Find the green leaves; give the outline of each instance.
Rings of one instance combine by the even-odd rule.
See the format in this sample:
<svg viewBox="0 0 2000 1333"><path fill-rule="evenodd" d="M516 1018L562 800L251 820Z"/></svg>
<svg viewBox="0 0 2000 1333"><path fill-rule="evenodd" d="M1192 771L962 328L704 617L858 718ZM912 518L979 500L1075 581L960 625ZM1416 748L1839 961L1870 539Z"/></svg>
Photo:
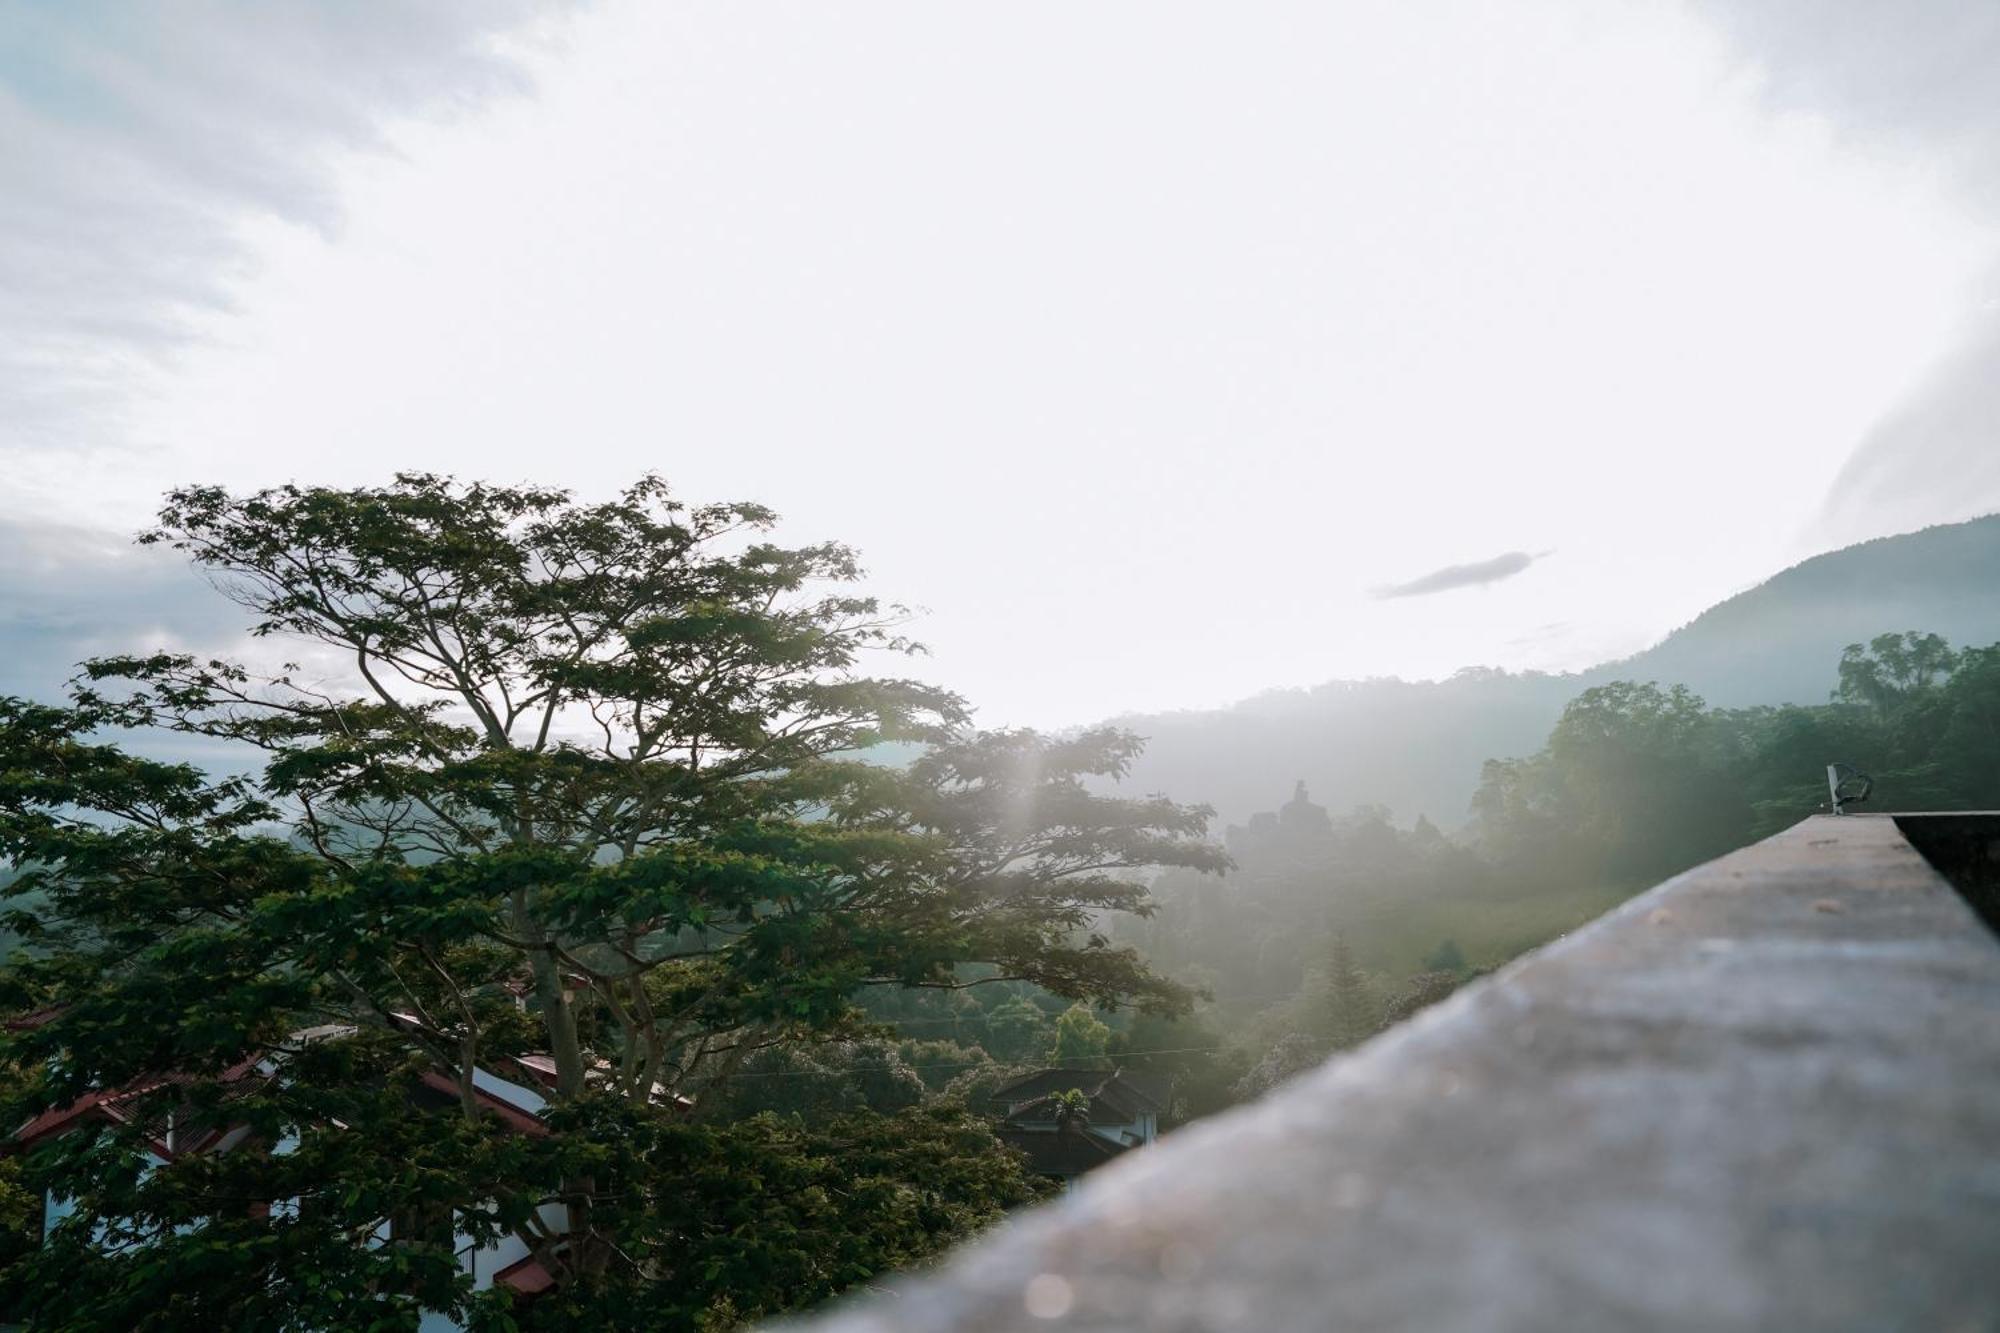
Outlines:
<svg viewBox="0 0 2000 1333"><path fill-rule="evenodd" d="M472 1286L454 1251L459 1243L487 1243L521 1225L559 1167L550 1149L428 1106L405 1050L377 1034L334 1035L271 1058L285 1070L261 1069L225 1082L174 1081L150 1093L118 1099L118 1119L90 1119L30 1154L27 1179L69 1197L76 1210L54 1228L34 1261L6 1271L9 1295L36 1313L37 1328L78 1329L415 1327L421 1311L466 1309ZM455 1200L450 1226L460 1236L385 1233L384 1219L415 1218ZM177 1151L220 1133L232 1136L232 1150Z"/></svg>
<svg viewBox="0 0 2000 1333"><path fill-rule="evenodd" d="M617 1270L554 1292L520 1316L524 1330L578 1327L728 1328L823 1300L862 1279L921 1261L999 1219L1004 1209L1041 1197L1049 1187L1024 1175L1019 1157L997 1143L983 1120L943 1103L888 1116L866 1115L834 1120L818 1130L767 1114L723 1125L677 1125L646 1131L634 1168L675 1188L619 1204L619 1230L654 1269L657 1280L642 1284Z"/></svg>
<svg viewBox="0 0 2000 1333"><path fill-rule="evenodd" d="M1849 644L1842 653L1834 698L1843 702L1867 705L1885 712L1942 682L1958 667L1961 658L1940 635L1910 631L1878 635L1867 645Z"/></svg>
<svg viewBox="0 0 2000 1333"><path fill-rule="evenodd" d="M1999 712L1992 649L1955 650L1936 635L1911 631L1881 635L1843 651L1833 702L1821 706L1710 710L1684 688L1619 682L1586 691L1569 705L1541 755L1487 765L1475 806L1487 848L1521 872L1547 878L1600 877L1641 884L1792 824L1826 802L1825 768L1831 762L1854 763L1873 775L1880 809L1978 808L1992 803L2000 786L1992 720Z"/></svg>
<svg viewBox="0 0 2000 1333"><path fill-rule="evenodd" d="M450 1309L483 1327L534 1326L546 1307L602 1327L753 1318L926 1254L1032 1193L990 1134L955 1112L846 1124L831 1139L772 1122L718 1123L731 1076L759 1054L854 1036L864 987L960 987L975 968L1099 1005L1182 1012L1191 996L1103 937L1104 914L1150 910L1142 872L1157 864L1219 870L1204 810L1110 794L1140 744L1125 732L968 734L966 706L946 690L860 672L878 654L914 655L903 610L852 590L859 562L846 546L770 544L771 513L752 504L687 505L649 476L608 501L410 473L383 487L176 490L146 541L176 546L247 610L255 634L300 641L311 669L142 653L87 663L66 709L0 699L0 855L19 866L14 924L35 943L0 974L0 996L46 1019L0 1040L0 1061L31 1071L14 1107L25 1117L109 1093L35 1159L36 1181L78 1205L25 1294L43 1312L78 1282L95 1292L50 1327L148 1327L162 1319L272 1327L411 1326L418 1308ZM468 1292L438 1219L480 1243L506 1236L530 1247L562 1287L533 1317ZM227 778L127 753L110 736L149 728L200 739ZM532 1085L541 1121L491 1102L494 1076ZM229 1151L160 1152L167 1121ZM906 768L862 761L883 740L921 747ZM396 1216L430 1228L384 1247L375 1233ZM205 1289L175 1291L176 1267Z"/></svg>

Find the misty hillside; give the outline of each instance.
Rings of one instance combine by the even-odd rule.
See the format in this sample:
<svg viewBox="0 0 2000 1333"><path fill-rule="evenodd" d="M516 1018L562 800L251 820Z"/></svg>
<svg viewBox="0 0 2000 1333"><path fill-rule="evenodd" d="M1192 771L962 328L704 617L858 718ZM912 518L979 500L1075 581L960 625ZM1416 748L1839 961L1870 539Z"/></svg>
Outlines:
<svg viewBox="0 0 2000 1333"><path fill-rule="evenodd" d="M1587 683L1626 678L1686 683L1716 706L1737 707L1768 703L1819 703L1826 699L1842 647L1885 631L1917 629L1939 633L1959 647L2000 641L2000 513L1979 519L1866 542L1809 559L1713 607L1645 652L1583 673Z"/></svg>
<svg viewBox="0 0 2000 1333"><path fill-rule="evenodd" d="M1472 669L1435 683L1386 680L1331 682L1306 690L1269 692L1225 709L1131 716L1117 720L1152 740L1131 778L1137 786L1213 804L1226 824L1275 805L1302 777L1317 800L1337 811L1362 803L1386 804L1400 823L1424 814L1448 828L1463 822L1485 758L1523 755L1537 751L1569 698L1590 685L1623 678L1686 684L1716 706L1822 702L1829 696L1842 647L1894 629L1938 631L1956 645L2000 642L2000 514L1860 544L1809 559L1716 606L1643 653L1571 676Z"/></svg>

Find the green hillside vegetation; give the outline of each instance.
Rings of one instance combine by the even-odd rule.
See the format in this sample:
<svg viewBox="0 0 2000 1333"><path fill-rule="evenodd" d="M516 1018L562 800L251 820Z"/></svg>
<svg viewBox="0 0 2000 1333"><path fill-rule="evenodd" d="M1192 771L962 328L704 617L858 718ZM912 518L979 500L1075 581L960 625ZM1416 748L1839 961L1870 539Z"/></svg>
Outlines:
<svg viewBox="0 0 2000 1333"><path fill-rule="evenodd" d="M1423 817L1401 826L1378 804L1332 813L1300 781L1287 801L1224 832L1231 867L1222 878L1169 870L1153 882L1154 912L1105 918L1099 928L1205 996L1195 1014L1175 1019L1102 1011L1109 1034L1098 1062L1167 1070L1177 1079L1170 1126L1254 1096L1450 993L1467 980L1588 922L1667 876L1790 825L1826 804L1825 764L1852 762L1876 780L1873 809L2000 807L2000 646L1958 652L1939 636L1910 630L1850 645L1824 664L1824 705L1713 709L1685 687L1614 681L1579 691L1531 753L1479 766L1471 822L1451 836ZM946 992L888 992L869 999L870 1011L903 1037L901 1085L974 1096L1014 1072L1061 1059L1066 1001L1026 985L999 983ZM894 1094L880 1047L835 1053L850 1063L848 1096Z"/></svg>
<svg viewBox="0 0 2000 1333"><path fill-rule="evenodd" d="M1681 683L1719 707L1821 703L1827 699L1826 666L1852 643L1865 641L1887 627L1916 625L1958 644L1981 644L2000 639L2000 514L1865 542L1808 559L1713 607L1645 652L1583 673L1587 685L1616 679Z"/></svg>
<svg viewBox="0 0 2000 1333"><path fill-rule="evenodd" d="M1062 738L972 731L958 697L909 679L863 675L856 662L912 653L897 611L851 591L858 563L844 546L778 547L759 505L682 505L653 477L598 505L541 487L491 487L408 473L383 488L174 491L147 541L174 547L238 596L260 631L324 645L356 668L339 686L169 652L90 660L62 705L0 697L0 860L27 869L6 887L23 947L0 970L0 1003L16 1023L0 1039L0 1112L17 1125L99 1090L125 1090L116 1120L93 1116L25 1159L28 1192L76 1201L28 1261L0 1267L0 1301L36 1328L416 1328L427 1309L481 1330L729 1328L822 1299L875 1273L917 1262L1045 1191L982 1119L904 1074L860 999L874 989L950 990L981 968L1062 1001L1184 1015L1192 994L1088 927L1106 915L1145 910L1154 867L1220 867L1202 810L1092 790L1124 767L1137 741L1108 729ZM530 1307L471 1284L456 1236L528 1244L557 1287ZM477 1078L532 1054L552 1066L532 1132L489 1113ZM872 1059L883 1091L772 1105L737 1092L762 1074L854 1073ZM223 773L120 747L164 732L211 742L248 758ZM182 1154L144 1170L155 1125L171 1117L176 1135L251 1133L242 1151ZM895 769L852 759L877 741L915 743L921 755ZM391 1244L362 1244L390 1219Z"/></svg>
<svg viewBox="0 0 2000 1333"><path fill-rule="evenodd" d="M1532 753L1570 702L1584 688L1622 680L1682 684L1712 705L1737 708L1825 702L1832 684L1828 669L1845 647L1895 627L1920 626L1958 644L2000 640L2000 515L1860 544L1806 560L1706 612L1644 653L1571 676L1469 669L1440 682L1334 681L1306 690L1270 692L1226 709L1126 716L1117 721L1151 742L1130 775L1134 784L1214 806L1226 821L1241 822L1264 809L1298 777L1332 810L1379 803L1408 823L1423 815L1449 830L1465 821L1485 758Z"/></svg>
<svg viewBox="0 0 2000 1333"><path fill-rule="evenodd" d="M1381 807L1362 806L1338 817L1311 800L1302 782L1286 804L1227 831L1233 867L1220 882L1169 871L1155 884L1156 914L1119 923L1114 937L1134 944L1159 968L1209 992L1202 1020L1227 1038L1214 1060L1240 1077L1239 1096L1312 1064L1347 1041L1446 993L1461 981L1577 927L1661 879L1772 833L1825 807L1827 763L1851 762L1874 778L1873 809L2000 808L2000 646L1958 651L1937 635L1908 631L1848 646L1830 666L1834 700L1820 705L1717 710L1683 687L1619 681L1588 688L1572 700L1535 754L1483 764L1469 826L1450 838L1425 818L1400 828ZM1375 1020L1335 1031L1325 1026L1326 996L1336 977Z"/></svg>
<svg viewBox="0 0 2000 1333"><path fill-rule="evenodd" d="M859 675L861 653L908 651L896 612L845 590L858 571L845 547L774 547L757 505L683 506L650 477L609 503L411 475L381 489L175 492L157 536L238 589L266 629L342 649L362 663L347 695L172 653L93 660L63 705L0 697L0 880L21 938L0 974L0 1004L38 1019L0 1036L0 1110L18 1122L99 1088L141 1088L130 1110L0 1167L0 1305L40 1327L124 1330L165 1309L184 1326L335 1327L365 1306L372 1327L414 1329L421 1309L450 1310L476 1329L744 1327L917 1262L1048 1192L984 1114L1001 1081L1039 1067L1143 1069L1171 1080L1167 1130L1269 1090L1677 871L1791 824L1825 802L1824 766L1840 760L1872 774L1879 809L2000 807L2000 650L1874 625L1822 654L1804 701L1714 707L1686 683L1467 672L1434 686L1372 681L1161 721L1152 759L1129 731L976 733L961 699L913 681ZM2000 528L1987 520L1811 561L1687 627L1637 666L1724 661L1724 639L1774 682L1804 645L1957 549L1990 554ZM560 1286L530 1308L469 1288L452 1234L523 1237ZM506 1133L481 1107L472 1071L533 1053L554 1065L539 1135ZM181 1132L247 1126L290 1151L190 1155L142 1172L147 1121L171 1112ZM1244 805L1213 838L1208 809L1128 792L1174 772ZM166 734L250 756L216 770L119 747ZM37 1238L35 1200L49 1190L80 1205ZM552 724L563 713L606 723L579 741ZM278 1051L286 1077L229 1081ZM557 1233L535 1222L547 1206L579 1223ZM1996 610L1968 593L1952 625ZM359 1246L389 1216L395 1244Z"/></svg>

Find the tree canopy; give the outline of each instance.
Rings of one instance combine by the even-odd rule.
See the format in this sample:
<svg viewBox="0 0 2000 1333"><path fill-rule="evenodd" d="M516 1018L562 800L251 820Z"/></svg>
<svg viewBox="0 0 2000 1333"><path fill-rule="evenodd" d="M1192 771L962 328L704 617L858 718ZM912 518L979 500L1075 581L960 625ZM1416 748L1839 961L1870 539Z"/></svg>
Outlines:
<svg viewBox="0 0 2000 1333"><path fill-rule="evenodd" d="M36 1157L36 1179L76 1201L33 1285L51 1301L62 1284L88 1280L133 1308L196 1265L213 1310L254 1298L271 1327L309 1326L314 1303L368 1292L386 1328L412 1326L417 1308L472 1311L445 1227L388 1247L358 1245L382 1219L427 1210L471 1236L525 1235L573 1303L656 1286L673 1238L643 1218L685 1185L686 1134L711 1124L712 1094L760 1050L866 1035L868 987L948 988L1015 978L1073 999L1183 1013L1191 996L1097 929L1105 913L1146 913L1142 867L1219 868L1200 808L1102 794L1139 746L1113 729L1064 738L970 731L966 704L946 691L866 668L915 653L901 610L854 591L859 562L843 545L775 546L770 512L750 504L684 506L652 477L599 504L550 488L488 486L411 473L382 488L173 491L146 541L180 548L249 614L257 638L294 643L296 661L272 667L162 652L87 662L65 707L0 699L0 856L21 866L10 925L28 944L0 979L4 999L48 1018L7 1038L7 1058L32 1071L17 1109L60 1107L95 1090L156 1084L148 1109L221 1132L248 1128L256 1149L183 1158L140 1173L143 1132L97 1128ZM532 1055L548 1059L546 1133L503 1135L481 1108L476 1074ZM200 740L213 764L166 763L115 739L164 731ZM776 1309L757 1293L716 1293L716 1309ZM868 761L884 741L915 747L907 765ZM147 1245L106 1249L105 1226Z"/></svg>

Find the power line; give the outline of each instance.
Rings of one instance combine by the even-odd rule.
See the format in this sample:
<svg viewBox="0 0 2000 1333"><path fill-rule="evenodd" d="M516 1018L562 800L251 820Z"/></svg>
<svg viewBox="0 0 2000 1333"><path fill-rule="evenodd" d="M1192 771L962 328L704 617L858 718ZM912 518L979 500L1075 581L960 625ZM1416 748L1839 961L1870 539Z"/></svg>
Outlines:
<svg viewBox="0 0 2000 1333"><path fill-rule="evenodd" d="M819 1068L807 1070L751 1071L732 1074L726 1081L731 1082L739 1079L829 1076L856 1076L869 1071L861 1069L837 1069ZM985 1061L977 1061L899 1066L912 1072L930 1072L980 1068L988 1066L1005 1066L1008 1062L990 1059ZM1224 1045L1170 1048L1118 1052L1116 1058L1180 1054L1213 1053L1229 1049ZM1078 1073L1108 1072L1085 1070Z"/></svg>
<svg viewBox="0 0 2000 1333"><path fill-rule="evenodd" d="M960 1016L923 1016L904 1019L868 1015L868 1021L889 1026L942 1025L949 1024L964 1025L984 1022L990 1018L992 1010L979 1010ZM1258 993L1244 992L1212 996L1205 1002L1218 1005L1267 1000L1275 1001L1295 998L1300 993L1297 987L1287 991Z"/></svg>

